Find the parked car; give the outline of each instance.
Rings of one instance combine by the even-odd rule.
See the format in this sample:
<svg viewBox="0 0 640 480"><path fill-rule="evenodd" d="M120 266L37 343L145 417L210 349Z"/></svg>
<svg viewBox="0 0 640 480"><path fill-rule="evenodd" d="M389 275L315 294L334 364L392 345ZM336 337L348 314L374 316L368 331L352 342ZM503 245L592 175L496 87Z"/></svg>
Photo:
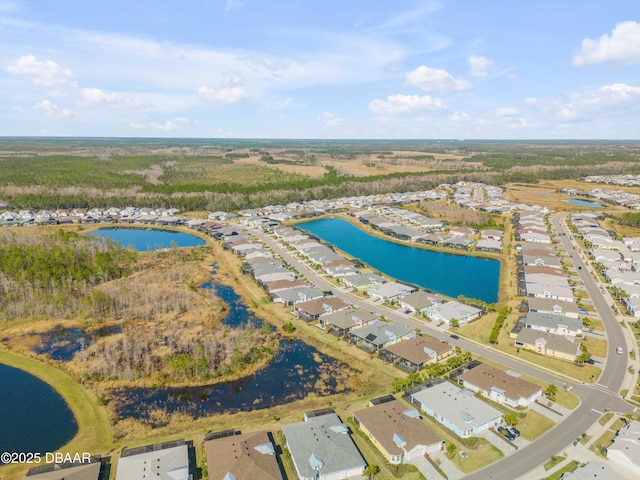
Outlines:
<svg viewBox="0 0 640 480"><path fill-rule="evenodd" d="M512 426L507 427L507 429L510 433L516 437L519 437L520 435L520 431L516 428Z"/></svg>
<svg viewBox="0 0 640 480"><path fill-rule="evenodd" d="M621 346L618 346L616 349L616 353L619 354L623 354L623 350Z"/></svg>
<svg viewBox="0 0 640 480"><path fill-rule="evenodd" d="M504 427L500 426L499 428L498 426L498 433L499 433L503 436L509 440L513 440L515 439L515 435L514 435L508 430Z"/></svg>
<svg viewBox="0 0 640 480"><path fill-rule="evenodd" d="M449 336L453 339L459 339L459 336L455 334L453 334Z"/></svg>

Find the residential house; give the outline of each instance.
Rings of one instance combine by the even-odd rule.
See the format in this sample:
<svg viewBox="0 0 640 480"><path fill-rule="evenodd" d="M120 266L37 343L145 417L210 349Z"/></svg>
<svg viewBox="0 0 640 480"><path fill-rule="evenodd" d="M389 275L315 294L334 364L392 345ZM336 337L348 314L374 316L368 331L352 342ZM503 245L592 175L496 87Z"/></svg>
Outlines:
<svg viewBox="0 0 640 480"><path fill-rule="evenodd" d="M518 348L522 348L533 351L542 355L548 356L574 362L580 353L580 341L573 337L559 335L525 328L520 331L515 340L514 345Z"/></svg>
<svg viewBox="0 0 640 480"><path fill-rule="evenodd" d="M380 403L372 402L369 407L353 412L353 419L360 429L378 449L389 463L394 464L406 463L417 458L440 451L443 447L443 439L429 428L421 418L419 412L414 408L409 408L404 402L394 399Z"/></svg>
<svg viewBox="0 0 640 480"><path fill-rule="evenodd" d="M56 463L36 466L29 469L23 480L99 480L102 471L102 463L100 457L95 457L91 457L88 461L76 462Z"/></svg>
<svg viewBox="0 0 640 480"><path fill-rule="evenodd" d="M297 287L308 285L307 283L301 280L296 280L292 281L288 280L282 280L280 281L275 281L266 283L263 285L265 289L268 293L272 293L292 288Z"/></svg>
<svg viewBox="0 0 640 480"><path fill-rule="evenodd" d="M323 292L316 288L311 286L304 286L300 287L296 287L278 291L271 294L271 298L274 303L282 303L286 306L289 306L319 298L324 296Z"/></svg>
<svg viewBox="0 0 640 480"><path fill-rule="evenodd" d="M471 239L463 237L454 237L443 240L443 246L450 248L465 250L469 248L474 245L475 241Z"/></svg>
<svg viewBox="0 0 640 480"><path fill-rule="evenodd" d="M542 395L542 387L524 379L518 373L511 371L506 372L500 369L487 364L478 362L473 368L467 370L456 378L458 383L464 387L474 392L478 392L487 398L500 404L503 404L513 408L522 407L527 407Z"/></svg>
<svg viewBox="0 0 640 480"><path fill-rule="evenodd" d="M360 328L375 322L379 321L379 316L371 312L363 310L357 310L349 309L331 313L318 319L318 326L333 334L340 336L344 336L349 333L352 329Z"/></svg>
<svg viewBox="0 0 640 480"><path fill-rule="evenodd" d="M297 474L300 480L339 480L362 475L366 466L366 462L353 442L349 434L349 429L345 426L337 415L331 411L321 411L317 413L313 412L305 413L303 422L283 426L283 434Z"/></svg>
<svg viewBox="0 0 640 480"><path fill-rule="evenodd" d="M475 397L474 393L468 389L460 388L448 382L444 381L415 393L410 394L410 402L460 437L465 438L476 436L481 432L498 426L502 421L502 413Z"/></svg>
<svg viewBox="0 0 640 480"><path fill-rule="evenodd" d="M582 330L583 326L582 321L576 318L562 316L554 314L530 311L526 316L525 325L526 328L558 335L562 335L577 336L582 335Z"/></svg>
<svg viewBox="0 0 640 480"><path fill-rule="evenodd" d="M625 478L616 472L608 463L591 461L584 465L578 467L571 472L567 472L563 473L559 480L625 480Z"/></svg>
<svg viewBox="0 0 640 480"><path fill-rule="evenodd" d="M354 288L358 290L363 290L377 287L381 285L386 282L385 278L379 275L372 273L357 273L357 274L345 276L341 280L344 285L348 287Z"/></svg>
<svg viewBox="0 0 640 480"><path fill-rule="evenodd" d="M435 305L427 311L427 315L434 321L439 322L443 322L450 325L453 320L457 321L459 326L461 326L481 316L482 314L482 310L478 308L455 301L451 301L441 304L437 304Z"/></svg>
<svg viewBox="0 0 640 480"><path fill-rule="evenodd" d="M252 432L243 434L234 430L224 431L206 435L204 443L208 470L208 480L282 480L282 475L277 460L275 447L269 434L264 431Z"/></svg>
<svg viewBox="0 0 640 480"><path fill-rule="evenodd" d="M611 445L607 449L606 455L608 459L620 465L640 476L640 421L632 420L619 430Z"/></svg>
<svg viewBox="0 0 640 480"><path fill-rule="evenodd" d="M476 250L481 251L493 253L500 253L502 250L502 244L499 240L487 239L482 239L476 242Z"/></svg>
<svg viewBox="0 0 640 480"><path fill-rule="evenodd" d="M369 296L374 299L378 299L382 301L391 302L416 291L417 291L417 288L397 282L389 282L368 290Z"/></svg>
<svg viewBox="0 0 640 480"><path fill-rule="evenodd" d="M378 322L359 328L351 330L347 336L349 340L360 348L371 353L377 352L379 350L405 339L415 336L414 332L405 326L392 322Z"/></svg>
<svg viewBox="0 0 640 480"><path fill-rule="evenodd" d="M503 231L495 229L484 229L482 230L481 231L481 239L502 241L503 235L504 235Z"/></svg>
<svg viewBox="0 0 640 480"><path fill-rule="evenodd" d="M413 313L423 313L425 312L436 303L442 303L443 301L433 294L423 290L420 290L399 299L399 304L405 311L409 311Z"/></svg>
<svg viewBox="0 0 640 480"><path fill-rule="evenodd" d="M569 284L567 278L562 276L550 275L542 273L532 273L525 276L526 291L528 296L558 300L569 302L574 302L575 300L572 289Z"/></svg>
<svg viewBox="0 0 640 480"><path fill-rule="evenodd" d="M458 226L460 227L455 227L451 229L450 229L449 233L455 237L462 237L474 235L477 231L477 230L467 226Z"/></svg>
<svg viewBox="0 0 640 480"><path fill-rule="evenodd" d="M188 469L190 464L188 446L184 440L177 440L160 444L156 444L133 448L126 448L122 450L118 461L115 480L141 480L147 478L151 478L159 480L192 480L193 476Z"/></svg>
<svg viewBox="0 0 640 480"><path fill-rule="evenodd" d="M351 306L342 300L336 297L323 297L295 304L293 312L299 319L306 321L317 320L319 317L328 315L332 313L346 310Z"/></svg>
<svg viewBox="0 0 640 480"><path fill-rule="evenodd" d="M427 337L415 336L414 338L406 339L402 341L386 347L380 351L380 356L389 362L409 371L417 371L429 364L438 362L454 354L454 346L443 342L434 337Z"/></svg>
<svg viewBox="0 0 640 480"><path fill-rule="evenodd" d="M534 312L564 316L579 319L579 308L576 303L555 300L543 298L529 297L527 300L528 308L529 312Z"/></svg>

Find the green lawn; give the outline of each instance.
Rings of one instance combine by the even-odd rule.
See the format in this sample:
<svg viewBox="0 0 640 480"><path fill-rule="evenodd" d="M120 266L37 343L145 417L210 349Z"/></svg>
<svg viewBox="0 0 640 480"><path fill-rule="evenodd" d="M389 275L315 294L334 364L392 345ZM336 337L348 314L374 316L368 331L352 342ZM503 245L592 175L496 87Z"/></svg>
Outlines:
<svg viewBox="0 0 640 480"><path fill-rule="evenodd" d="M521 433L522 437L530 441L534 440L552 428L555 424L553 421L541 414L535 411L528 411L525 418L519 420L517 427Z"/></svg>
<svg viewBox="0 0 640 480"><path fill-rule="evenodd" d="M562 468L555 472L551 475L547 477L546 477L542 480L559 480L562 476L565 473L569 472L573 472L577 467L578 466L576 461L572 460L566 465Z"/></svg>

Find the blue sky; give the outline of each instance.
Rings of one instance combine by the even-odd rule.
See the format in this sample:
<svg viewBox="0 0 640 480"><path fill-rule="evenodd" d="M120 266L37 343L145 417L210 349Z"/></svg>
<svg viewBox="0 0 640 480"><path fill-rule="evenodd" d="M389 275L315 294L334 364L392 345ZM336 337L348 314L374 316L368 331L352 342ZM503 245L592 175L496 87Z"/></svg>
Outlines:
<svg viewBox="0 0 640 480"><path fill-rule="evenodd" d="M0 0L0 135L58 136L301 138L347 138L628 139L640 139L640 1L634 0L494 0L418 1L321 0Z"/></svg>

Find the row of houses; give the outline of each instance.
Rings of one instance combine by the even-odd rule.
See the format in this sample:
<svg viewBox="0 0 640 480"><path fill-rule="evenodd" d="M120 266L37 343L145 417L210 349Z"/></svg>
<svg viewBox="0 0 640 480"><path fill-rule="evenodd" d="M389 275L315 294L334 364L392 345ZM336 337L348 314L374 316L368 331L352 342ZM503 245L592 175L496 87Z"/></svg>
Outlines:
<svg viewBox="0 0 640 480"><path fill-rule="evenodd" d="M479 182L472 182L460 181L455 184L446 186L454 190L454 192L450 197L453 202L458 205L466 208L498 214L502 214L514 211L524 211L539 212L543 214L549 213L547 208L539 206L523 204L509 201L504 196L504 190L499 187L487 185Z"/></svg>
<svg viewBox="0 0 640 480"><path fill-rule="evenodd" d="M599 221L603 219L600 213L585 212L572 214L571 220L578 234L583 240L588 249L588 253L593 262L599 265L604 277L612 287L619 289L626 307L633 316L640 318L640 237L626 237L616 241L614 233L602 228Z"/></svg>

